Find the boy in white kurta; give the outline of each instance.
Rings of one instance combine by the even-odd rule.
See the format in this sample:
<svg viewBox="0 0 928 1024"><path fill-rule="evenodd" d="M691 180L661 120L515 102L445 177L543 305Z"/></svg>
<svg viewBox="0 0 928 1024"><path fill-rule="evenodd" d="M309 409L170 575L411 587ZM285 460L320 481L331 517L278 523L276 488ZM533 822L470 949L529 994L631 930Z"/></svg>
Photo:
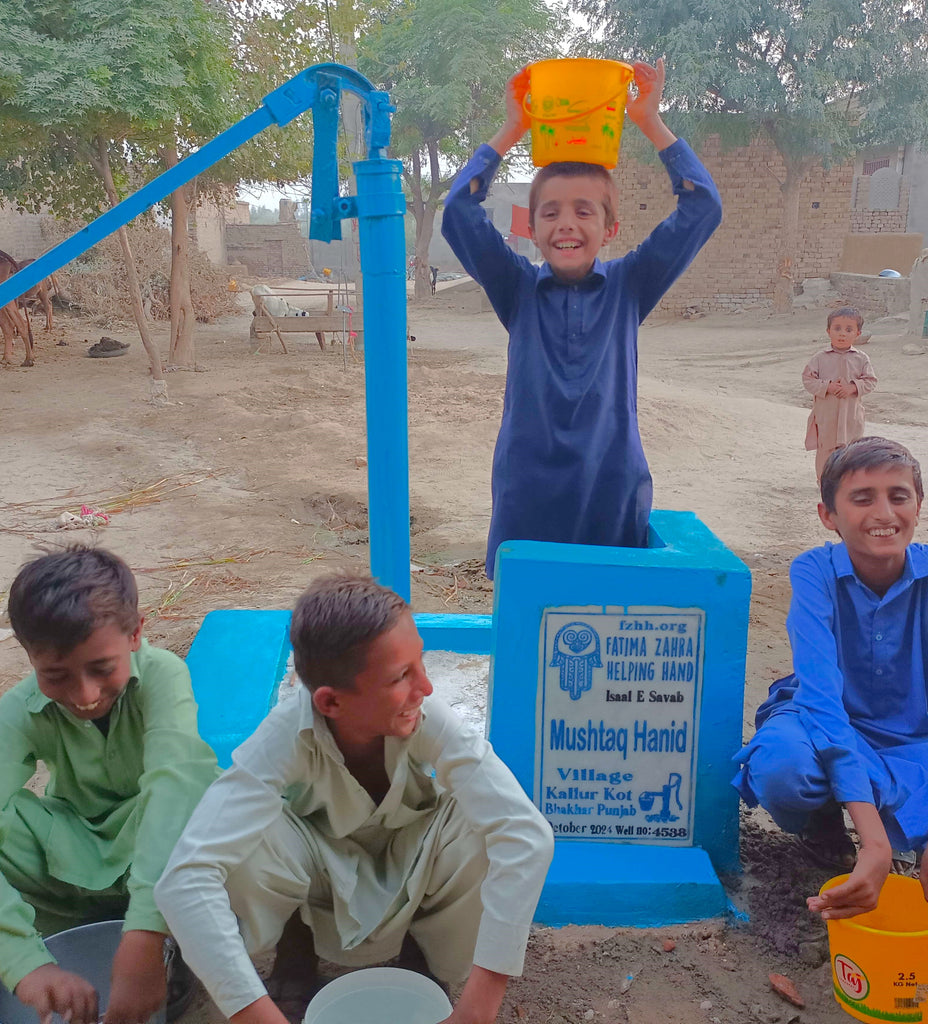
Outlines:
<svg viewBox="0 0 928 1024"><path fill-rule="evenodd" d="M816 477L820 480L825 463L832 452L863 436L865 427L865 416L862 397L872 391L877 383L869 357L852 344L860 337L863 319L858 310L850 306L831 311L827 320L827 330L831 346L813 357L802 372L803 387L814 397L813 408L809 416L805 446L807 450L816 450Z"/></svg>
<svg viewBox="0 0 928 1024"><path fill-rule="evenodd" d="M398 954L407 931L422 949L430 971L446 983L468 979L449 1022L495 1021L509 975L521 974L530 923L554 848L549 826L484 738L435 697L422 665L422 643L404 600L368 579L338 576L317 581L298 601L291 627L296 669L305 686L296 700L280 705L233 755L233 766L211 787L190 820L154 896L190 963L224 1014L236 1024L284 1024L248 956L275 945L295 910L312 931L317 953L334 962L353 966L381 962Z"/></svg>

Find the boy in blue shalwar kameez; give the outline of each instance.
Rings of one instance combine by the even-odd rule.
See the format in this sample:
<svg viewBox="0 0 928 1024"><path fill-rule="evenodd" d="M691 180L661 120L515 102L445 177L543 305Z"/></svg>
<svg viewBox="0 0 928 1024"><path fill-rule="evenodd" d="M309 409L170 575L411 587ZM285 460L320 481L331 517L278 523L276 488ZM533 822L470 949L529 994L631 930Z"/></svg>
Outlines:
<svg viewBox="0 0 928 1024"><path fill-rule="evenodd" d="M456 179L445 202L442 232L466 269L482 286L509 335L509 362L503 416L493 461L492 508L486 571L492 577L497 546L505 540L522 539L636 547L645 547L653 489L637 423L637 333L639 325L685 269L721 221L721 201L710 176L689 147L669 131L658 114L664 79L663 61L654 66L634 64L637 95L628 97L627 114L658 150L678 199L678 208L626 257L602 263L597 257L600 249L615 237L617 189L608 170L588 163L554 163L538 172L530 191L529 216L531 235L546 261L540 268L512 251L480 206L503 157L529 128L522 102L528 87L527 68L512 78L507 87L507 121L489 143L481 146Z"/></svg>
<svg viewBox="0 0 928 1024"><path fill-rule="evenodd" d="M787 622L795 674L775 682L756 716L757 733L736 758L743 766L733 782L749 805L761 804L784 830L797 833L813 859L838 869L854 867L847 882L806 901L825 918L850 917L874 908L891 865L900 868L906 851L922 856L920 878L928 900L928 859L923 856L928 836L928 545L911 543L923 496L920 465L903 446L881 438L867 436L833 453L822 472L819 514L825 527L838 533L842 541L805 552L794 560L790 572L793 595ZM845 804L857 831L861 848L856 852L845 829L840 804Z"/></svg>

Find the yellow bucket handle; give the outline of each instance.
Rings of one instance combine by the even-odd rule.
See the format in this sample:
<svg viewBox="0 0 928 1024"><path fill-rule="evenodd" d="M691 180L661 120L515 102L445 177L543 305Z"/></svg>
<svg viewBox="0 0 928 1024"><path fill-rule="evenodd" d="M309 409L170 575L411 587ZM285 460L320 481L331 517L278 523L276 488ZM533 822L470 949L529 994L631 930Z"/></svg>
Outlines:
<svg viewBox="0 0 928 1024"><path fill-rule="evenodd" d="M577 112L562 116L547 116L533 113L527 102L529 93L523 99L522 104L524 112L534 121L542 121L548 123L559 123L581 119L599 110L618 98L624 93L621 88L618 92L609 97L585 111ZM632 81L631 77L624 87L625 92Z"/></svg>

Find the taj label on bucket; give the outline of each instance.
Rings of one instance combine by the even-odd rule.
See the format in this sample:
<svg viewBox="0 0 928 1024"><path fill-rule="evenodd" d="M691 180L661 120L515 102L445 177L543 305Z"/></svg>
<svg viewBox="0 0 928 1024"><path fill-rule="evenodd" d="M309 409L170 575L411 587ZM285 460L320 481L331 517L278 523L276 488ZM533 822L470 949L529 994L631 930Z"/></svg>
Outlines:
<svg viewBox="0 0 928 1024"><path fill-rule="evenodd" d="M928 909L918 880L891 874L884 883L876 909L851 918L828 920L827 925L832 957L834 995L840 1007L853 1018L872 1024L889 1021L911 1024L928 1021L928 962L925 952L928 941ZM849 876L841 875L824 884L822 892L842 883Z"/></svg>
<svg viewBox="0 0 928 1024"><path fill-rule="evenodd" d="M837 954L834 959L834 971L836 980L845 994L856 1000L862 1000L868 995L870 987L866 974L853 960L842 954Z"/></svg>

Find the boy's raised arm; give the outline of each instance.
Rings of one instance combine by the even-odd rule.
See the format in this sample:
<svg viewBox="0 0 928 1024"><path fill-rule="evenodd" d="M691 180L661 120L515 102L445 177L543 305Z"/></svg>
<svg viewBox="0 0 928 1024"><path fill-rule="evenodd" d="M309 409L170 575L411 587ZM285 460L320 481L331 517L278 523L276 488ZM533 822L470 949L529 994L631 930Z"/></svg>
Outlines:
<svg viewBox="0 0 928 1024"><path fill-rule="evenodd" d="M502 158L523 135L530 121L521 106L528 86L528 69L524 68L509 80L506 92L507 120L488 144L481 145L455 179L444 202L441 232L466 271L482 286L502 323L508 326L521 274L531 265L524 257L519 257L506 243L500 233L488 218L482 204Z"/></svg>
<svg viewBox="0 0 928 1024"><path fill-rule="evenodd" d="M633 66L635 74L634 82L637 90L635 94L629 93L626 105L626 112L629 118L652 143L659 152L677 141L677 137L667 128L660 115L659 111L665 80L665 72L663 58L659 58L655 67L643 62L636 62Z"/></svg>
<svg viewBox="0 0 928 1024"><path fill-rule="evenodd" d="M505 96L506 110L506 119L503 125L489 141L489 145L503 158L512 147L518 143L530 126L530 118L524 108L524 102L529 86L529 69L526 65L508 80Z"/></svg>

